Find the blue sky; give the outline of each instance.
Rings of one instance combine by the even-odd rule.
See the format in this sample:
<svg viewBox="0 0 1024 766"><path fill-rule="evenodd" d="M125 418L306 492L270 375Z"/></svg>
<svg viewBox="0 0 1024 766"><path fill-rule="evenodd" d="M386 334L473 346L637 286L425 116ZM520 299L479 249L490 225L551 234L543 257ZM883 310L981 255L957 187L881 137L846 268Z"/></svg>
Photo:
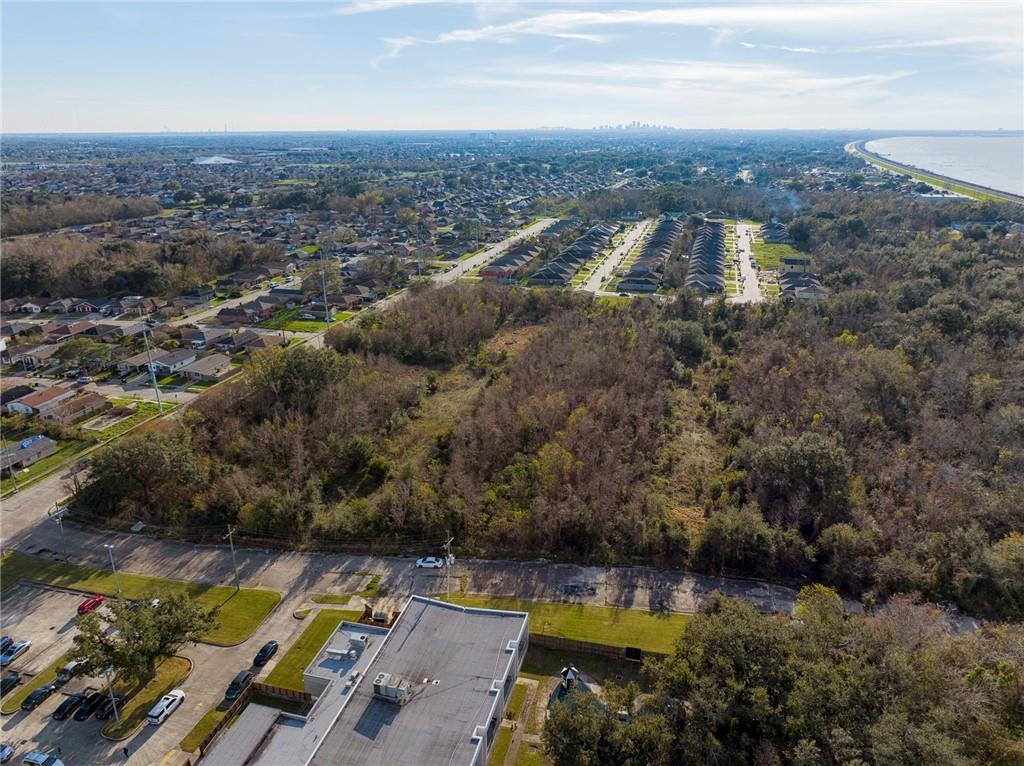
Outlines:
<svg viewBox="0 0 1024 766"><path fill-rule="evenodd" d="M1023 129L1024 120L1024 1L803 3L555 2L388 0L341 0L331 3L266 2L2 3L2 129L8 132L407 129L495 129L549 126L589 127L638 121L687 128Z"/></svg>

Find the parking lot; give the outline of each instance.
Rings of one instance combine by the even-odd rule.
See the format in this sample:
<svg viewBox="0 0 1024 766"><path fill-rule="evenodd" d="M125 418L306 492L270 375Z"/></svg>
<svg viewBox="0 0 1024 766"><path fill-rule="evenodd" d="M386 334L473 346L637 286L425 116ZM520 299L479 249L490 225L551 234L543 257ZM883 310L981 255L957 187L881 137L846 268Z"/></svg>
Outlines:
<svg viewBox="0 0 1024 766"><path fill-rule="evenodd" d="M279 605L255 634L238 647L221 647L204 644L187 647L180 653L194 662L192 673L180 683L187 696L180 709L159 726L143 726L127 740L118 743L102 737L101 731L106 722L91 717L84 721L54 721L52 714L68 694L106 689L103 678L76 678L69 682L34 710L17 712L2 718L0 740L15 747L15 764L29 751L38 750L59 756L67 766L86 764L124 764L180 766L186 755L177 749L179 742L205 712L221 703L227 686L238 671L250 668L253 656L266 640L274 637L287 647L306 625L291 615L299 599ZM10 667L23 675L23 684L71 650L76 623L77 608L85 595L21 582L4 594L2 634L33 641L31 649L12 663ZM272 669L279 655L260 671L261 678ZM129 747L130 756L126 762L122 749ZM16 693L17 687L4 698Z"/></svg>
<svg viewBox="0 0 1024 766"><path fill-rule="evenodd" d="M32 676L43 670L70 649L76 625L76 609L82 598L78 595L25 582L21 582L4 594L2 615L0 615L0 631L16 641L26 639L32 642L29 651L15 660L8 668L20 672L23 677Z"/></svg>

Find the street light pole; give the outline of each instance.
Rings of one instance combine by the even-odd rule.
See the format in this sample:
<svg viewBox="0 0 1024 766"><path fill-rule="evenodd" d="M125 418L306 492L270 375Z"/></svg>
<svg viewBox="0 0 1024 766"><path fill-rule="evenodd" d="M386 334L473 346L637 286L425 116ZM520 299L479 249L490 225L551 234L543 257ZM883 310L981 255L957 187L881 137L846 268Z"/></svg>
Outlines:
<svg viewBox="0 0 1024 766"><path fill-rule="evenodd" d="M112 551L114 546L110 544L104 544L104 546L108 551L111 568L115 578L116 589L119 597L121 594L121 589L119 581L119 576L115 565Z"/></svg>
<svg viewBox="0 0 1024 766"><path fill-rule="evenodd" d="M147 363L153 388L156 396L160 415L163 415L163 406L158 383L156 378L155 371L152 364L152 356L149 344L147 331L144 328L143 333L144 343L147 356Z"/></svg>
<svg viewBox="0 0 1024 766"><path fill-rule="evenodd" d="M229 526L228 531L227 538L229 542L231 552L234 575L234 578L236 590L240 589L240 582L238 573L236 556L233 541L233 534L235 530L235 526Z"/></svg>
<svg viewBox="0 0 1024 766"><path fill-rule="evenodd" d="M112 689L111 677L112 667L108 667L104 672L104 675L107 681L108 687L108 692L111 702L116 723L120 725L120 717L116 701Z"/></svg>
<svg viewBox="0 0 1024 766"><path fill-rule="evenodd" d="M445 562L447 575L447 600L451 602L451 570L454 559L451 553L451 545L454 541L454 537L450 537L444 545L446 552Z"/></svg>
<svg viewBox="0 0 1024 766"><path fill-rule="evenodd" d="M67 551L66 540L62 524L62 518L67 509L55 505L54 511L48 512L58 525L63 553L65 562L69 560Z"/></svg>

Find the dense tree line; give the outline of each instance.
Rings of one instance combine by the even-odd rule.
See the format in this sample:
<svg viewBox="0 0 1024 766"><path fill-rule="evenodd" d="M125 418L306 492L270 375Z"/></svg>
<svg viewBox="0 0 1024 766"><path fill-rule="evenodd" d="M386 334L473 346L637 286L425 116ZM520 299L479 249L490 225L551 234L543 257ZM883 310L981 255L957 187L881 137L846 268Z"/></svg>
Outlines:
<svg viewBox="0 0 1024 766"><path fill-rule="evenodd" d="M48 195L5 195L2 204L2 235L6 237L24 234L51 231L62 227L128 219L157 214L161 209L159 203L150 198L122 198L96 194L85 194L67 198Z"/></svg>
<svg viewBox="0 0 1024 766"><path fill-rule="evenodd" d="M3 270L4 297L49 297L66 296L95 297L129 294L174 297L190 289L204 284L216 276L251 267L282 256L284 252L280 245L257 246L228 238L212 236L208 231L184 234L160 245L117 239L101 243L65 236L20 239L4 242Z"/></svg>
<svg viewBox="0 0 1024 766"><path fill-rule="evenodd" d="M420 540L455 532L467 550L614 563L636 556L708 572L818 580L870 601L905 592L956 602L977 615L1013 617L1024 613L1024 377L1020 352L1024 326L1024 244L998 227L962 234L935 224L936 208L893 198L834 195L807 208L790 222L833 293L825 302L734 306L681 291L673 303L608 303L575 293L464 285L412 292L396 308L333 330L323 351L303 349L258 356L243 382L207 393L169 435L194 456L199 491L167 478L167 487L147 488L120 481L117 464L98 461L79 507L104 518L141 516L174 526L237 523L248 533L305 543L318 538ZM975 218L992 212L981 205L962 209ZM130 450L129 439L109 452Z"/></svg>
<svg viewBox="0 0 1024 766"><path fill-rule="evenodd" d="M748 603L714 595L687 626L670 656L645 668L652 680L653 692L640 695L637 686L604 688L601 698L585 692L571 692L567 701L556 703L543 729L543 741L556 766L695 766L712 763L724 766L898 766L1020 763L1024 755L1024 633L1019 625L993 627L974 634L954 634L941 611L899 597L867 617L848 613L836 592L815 585L802 590L794 617L760 615Z"/></svg>

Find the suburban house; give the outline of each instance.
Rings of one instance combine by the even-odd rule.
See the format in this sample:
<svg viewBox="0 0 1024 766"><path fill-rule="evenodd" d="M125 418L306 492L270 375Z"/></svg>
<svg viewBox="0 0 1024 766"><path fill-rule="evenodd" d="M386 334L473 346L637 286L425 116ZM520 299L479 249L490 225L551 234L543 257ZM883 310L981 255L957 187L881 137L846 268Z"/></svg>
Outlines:
<svg viewBox="0 0 1024 766"><path fill-rule="evenodd" d="M182 341L194 350L202 350L214 345L228 336L229 332L222 329L186 329L182 331Z"/></svg>
<svg viewBox="0 0 1024 766"><path fill-rule="evenodd" d="M57 451L57 442L44 435L40 434L28 438L18 443L4 449L0 453L0 470L11 472L24 469L44 458L53 454Z"/></svg>
<svg viewBox="0 0 1024 766"><path fill-rule="evenodd" d="M12 364L21 364L24 369L29 370L48 367L51 363L54 354L59 346L54 343L43 344L11 349L7 352L7 357Z"/></svg>
<svg viewBox="0 0 1024 766"><path fill-rule="evenodd" d="M186 349L180 349L168 352L153 358L150 366L155 374L164 376L173 374L177 372L195 361L197 357L194 351Z"/></svg>
<svg viewBox="0 0 1024 766"><path fill-rule="evenodd" d="M120 375L125 375L140 372L146 369L150 358L156 359L162 352L158 351L151 354L144 351L121 360L117 364L117 369Z"/></svg>
<svg viewBox="0 0 1024 766"><path fill-rule="evenodd" d="M264 333L244 345L244 350L248 353L252 353L273 348L287 345L287 341L282 334L274 333Z"/></svg>
<svg viewBox="0 0 1024 766"><path fill-rule="evenodd" d="M200 382L218 382L230 376L235 370L229 357L221 353L214 353L201 358L182 368L181 373L190 380Z"/></svg>
<svg viewBox="0 0 1024 766"><path fill-rule="evenodd" d="M76 422L107 407L108 402L106 398L97 392L85 392L77 396L66 400L41 415L41 420L59 423L65 425Z"/></svg>
<svg viewBox="0 0 1024 766"><path fill-rule="evenodd" d="M32 393L35 389L26 385L16 385L3 390L0 394L0 406L5 405L15 400Z"/></svg>
<svg viewBox="0 0 1024 766"><path fill-rule="evenodd" d="M41 415L56 407L65 400L73 396L75 392L73 389L61 386L54 386L44 389L38 389L32 393L6 404L8 412L29 415Z"/></svg>

